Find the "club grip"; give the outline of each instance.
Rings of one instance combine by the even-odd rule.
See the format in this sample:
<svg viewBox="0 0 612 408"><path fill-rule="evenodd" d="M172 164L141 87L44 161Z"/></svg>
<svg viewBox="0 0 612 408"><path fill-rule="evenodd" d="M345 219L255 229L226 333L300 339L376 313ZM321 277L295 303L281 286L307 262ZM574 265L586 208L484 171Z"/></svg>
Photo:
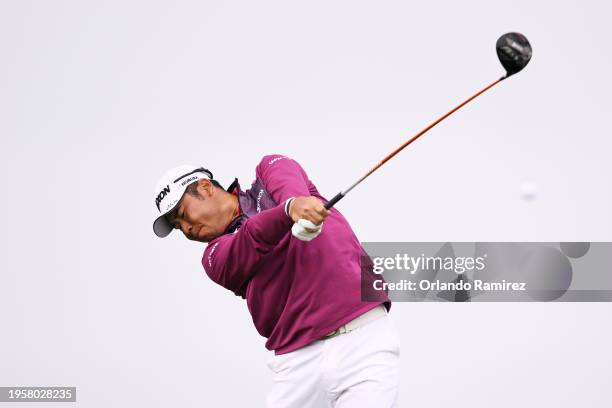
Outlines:
<svg viewBox="0 0 612 408"><path fill-rule="evenodd" d="M325 208L329 210L331 208L339 201L345 196L341 192L336 195L324 205Z"/></svg>

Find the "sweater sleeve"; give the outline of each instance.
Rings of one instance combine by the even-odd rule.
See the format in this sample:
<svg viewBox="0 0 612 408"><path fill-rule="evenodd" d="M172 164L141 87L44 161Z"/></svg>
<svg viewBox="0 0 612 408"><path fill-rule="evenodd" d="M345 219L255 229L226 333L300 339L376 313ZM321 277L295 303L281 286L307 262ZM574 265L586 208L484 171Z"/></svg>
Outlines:
<svg viewBox="0 0 612 408"><path fill-rule="evenodd" d="M278 203L286 201L289 197L306 196L310 196L309 186L311 184L306 173L299 163L288 157L276 154L264 156L256 169L256 175L262 182L264 186L272 198Z"/></svg>
<svg viewBox="0 0 612 408"><path fill-rule="evenodd" d="M277 206L264 211L246 220L236 233L223 235L210 242L203 254L202 263L207 274L213 281L237 294L250 279L256 264L276 246L292 227L293 223L291 218L287 216L284 210L284 201Z"/></svg>

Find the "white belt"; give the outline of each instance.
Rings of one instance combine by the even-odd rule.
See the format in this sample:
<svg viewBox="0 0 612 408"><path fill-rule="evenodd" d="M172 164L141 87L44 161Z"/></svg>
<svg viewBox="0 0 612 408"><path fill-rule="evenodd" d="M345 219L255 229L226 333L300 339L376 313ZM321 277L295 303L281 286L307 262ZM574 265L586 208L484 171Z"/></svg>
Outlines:
<svg viewBox="0 0 612 408"><path fill-rule="evenodd" d="M387 314L387 310L385 306L381 304L352 320L330 333L323 338L325 339L329 339L356 329L374 320Z"/></svg>

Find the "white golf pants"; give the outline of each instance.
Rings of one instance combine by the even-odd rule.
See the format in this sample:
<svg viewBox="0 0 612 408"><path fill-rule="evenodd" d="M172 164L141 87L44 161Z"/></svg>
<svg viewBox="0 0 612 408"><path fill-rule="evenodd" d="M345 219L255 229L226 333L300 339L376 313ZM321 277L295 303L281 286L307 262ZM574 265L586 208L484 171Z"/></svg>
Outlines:
<svg viewBox="0 0 612 408"><path fill-rule="evenodd" d="M398 390L400 346L397 331L389 318L386 314L356 329L329 339L317 341L290 353L272 356L267 365L274 374L274 384L267 398L266 408L387 408L396 407Z"/></svg>

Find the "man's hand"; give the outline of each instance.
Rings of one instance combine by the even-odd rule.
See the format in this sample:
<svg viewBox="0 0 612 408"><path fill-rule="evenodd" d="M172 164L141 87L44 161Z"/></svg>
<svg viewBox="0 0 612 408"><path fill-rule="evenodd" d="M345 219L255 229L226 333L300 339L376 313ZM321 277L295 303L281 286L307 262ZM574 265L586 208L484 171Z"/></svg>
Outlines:
<svg viewBox="0 0 612 408"><path fill-rule="evenodd" d="M296 222L301 219L307 220L316 225L317 226L321 224L330 213L330 211L325 208L321 200L312 196L295 197L290 204L288 211L291 218Z"/></svg>
<svg viewBox="0 0 612 408"><path fill-rule="evenodd" d="M295 223L292 228L292 235L297 238L303 241L310 241L318 236L321 232L324 219L328 216L330 212L324 208L323 203L318 199L309 195L308 197L296 197L291 202L288 210L289 214Z"/></svg>

